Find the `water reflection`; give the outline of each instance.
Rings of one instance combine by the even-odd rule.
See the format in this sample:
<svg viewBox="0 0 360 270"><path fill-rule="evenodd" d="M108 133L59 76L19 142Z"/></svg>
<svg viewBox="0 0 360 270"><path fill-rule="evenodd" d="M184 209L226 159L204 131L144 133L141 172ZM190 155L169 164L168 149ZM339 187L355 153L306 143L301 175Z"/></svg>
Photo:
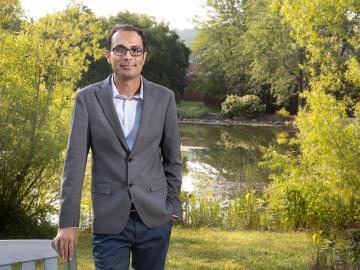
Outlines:
<svg viewBox="0 0 360 270"><path fill-rule="evenodd" d="M280 127L266 127L234 126L230 127L218 126L196 125L182 124L180 128L182 144L182 150L184 157L184 169L183 190L188 192L205 193L211 193L223 197L231 197L241 192L247 188L255 189L259 189L268 184L269 171L257 165L260 160L262 155L259 149L260 145L266 146L275 142L276 134L284 131L291 132L288 128Z"/></svg>

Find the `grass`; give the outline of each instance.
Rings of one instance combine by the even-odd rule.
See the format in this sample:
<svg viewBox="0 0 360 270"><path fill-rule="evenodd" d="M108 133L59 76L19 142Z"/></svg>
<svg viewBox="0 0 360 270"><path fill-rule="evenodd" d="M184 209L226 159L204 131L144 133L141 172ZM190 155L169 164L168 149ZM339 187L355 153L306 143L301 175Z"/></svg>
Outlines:
<svg viewBox="0 0 360 270"><path fill-rule="evenodd" d="M185 101L181 100L179 104L177 104L177 110L179 114L182 118L198 118L209 112L219 112L219 110L205 106L202 102L189 101Z"/></svg>
<svg viewBox="0 0 360 270"><path fill-rule="evenodd" d="M255 231L226 231L219 229L206 228L194 229L186 229L175 225L172 232L172 238L169 251L166 268L168 270L189 270L200 269L213 270L217 269L225 270L262 269L266 270L297 269L310 269L310 255L312 251L312 245L310 237L305 233L292 232L288 233L265 232ZM94 270L91 252L91 234L83 231L80 235L78 249L78 269L85 270Z"/></svg>

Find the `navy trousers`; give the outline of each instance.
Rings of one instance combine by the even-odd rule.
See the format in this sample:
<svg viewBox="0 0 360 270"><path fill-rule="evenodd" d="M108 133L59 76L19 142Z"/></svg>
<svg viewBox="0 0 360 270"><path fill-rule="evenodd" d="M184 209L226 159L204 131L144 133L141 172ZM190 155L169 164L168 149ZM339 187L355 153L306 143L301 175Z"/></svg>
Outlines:
<svg viewBox="0 0 360 270"><path fill-rule="evenodd" d="M129 270L130 264L130 253L132 261L131 265L134 270L162 270L164 269L169 243L172 225L172 221L170 221L161 226L153 228L148 228L142 221L136 211L131 213L127 224L123 231L118 234L93 234L93 254L95 265L97 270Z"/></svg>

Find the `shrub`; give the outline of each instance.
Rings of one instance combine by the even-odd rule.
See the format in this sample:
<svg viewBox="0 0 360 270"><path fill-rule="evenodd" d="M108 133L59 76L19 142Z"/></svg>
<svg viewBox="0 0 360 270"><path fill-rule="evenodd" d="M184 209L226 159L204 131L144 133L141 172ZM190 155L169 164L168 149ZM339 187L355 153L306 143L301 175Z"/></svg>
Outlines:
<svg viewBox="0 0 360 270"><path fill-rule="evenodd" d="M239 116L248 117L254 117L260 114L265 112L265 105L261 104L261 102L260 98L254 95L247 95L240 97L236 95L229 95L226 99L221 105L222 105L222 112L226 115L230 117L241 117Z"/></svg>
<svg viewBox="0 0 360 270"><path fill-rule="evenodd" d="M298 131L297 138L289 141L289 145L298 145L299 151L288 151L284 153L278 153L274 147L269 147L265 152L266 163L261 163L274 171L271 176L273 180L267 189L267 208L269 224L273 227L286 227L296 229L308 229L322 235L313 236L318 251L315 255L315 265L325 265L326 269L359 269L359 251L360 225L360 133L359 116L356 112L356 118L349 120L346 110L348 105L346 101L337 101L335 97L330 94L326 94L323 90L315 88L304 93L307 104L305 108L300 111L295 121ZM351 264L346 268L331 268L344 263ZM321 236L323 240L319 240Z"/></svg>
<svg viewBox="0 0 360 270"><path fill-rule="evenodd" d="M222 114L223 113L228 116L234 116L234 106L235 108L237 104L240 104L240 97L236 95L228 95L225 100L225 101L221 103L222 110Z"/></svg>
<svg viewBox="0 0 360 270"><path fill-rule="evenodd" d="M285 120L289 119L290 113L284 108L282 108L276 111L276 117L277 115L280 119Z"/></svg>
<svg viewBox="0 0 360 270"><path fill-rule="evenodd" d="M278 115L282 117L287 117L291 114L284 108L279 109L276 113Z"/></svg>

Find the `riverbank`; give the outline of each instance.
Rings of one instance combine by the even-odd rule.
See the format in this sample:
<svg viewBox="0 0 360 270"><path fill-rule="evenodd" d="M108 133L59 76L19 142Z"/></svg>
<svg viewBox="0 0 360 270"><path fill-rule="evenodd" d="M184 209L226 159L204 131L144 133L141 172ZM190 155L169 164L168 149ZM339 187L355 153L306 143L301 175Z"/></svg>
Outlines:
<svg viewBox="0 0 360 270"><path fill-rule="evenodd" d="M194 229L184 228L180 226L174 226L172 234L172 238L166 268L168 270L195 270L199 269L208 270L238 269L275 270L287 269L300 270L310 269L311 260L312 244L311 240L308 234L301 232L290 232L286 233L254 231L227 231L217 228L198 228ZM78 249L78 269L94 270L91 252L91 234L88 230L80 234Z"/></svg>
<svg viewBox="0 0 360 270"><path fill-rule="evenodd" d="M245 118L232 118L234 119L227 118L217 109L205 106L202 102L188 101L181 101L177 106L177 110L179 121L180 123L189 124L213 125L232 126L236 125L241 126L287 126L294 127L295 116L291 115L271 114L265 114L253 119Z"/></svg>
<svg viewBox="0 0 360 270"><path fill-rule="evenodd" d="M187 118L183 117L183 118L179 117L179 122L185 124L196 124L215 125L232 126L236 125L241 126L285 126L295 128L294 124L295 116L290 116L286 118L282 118L276 115L264 115L258 118L254 119L237 118L234 119L226 118L220 113L206 113L201 117Z"/></svg>

